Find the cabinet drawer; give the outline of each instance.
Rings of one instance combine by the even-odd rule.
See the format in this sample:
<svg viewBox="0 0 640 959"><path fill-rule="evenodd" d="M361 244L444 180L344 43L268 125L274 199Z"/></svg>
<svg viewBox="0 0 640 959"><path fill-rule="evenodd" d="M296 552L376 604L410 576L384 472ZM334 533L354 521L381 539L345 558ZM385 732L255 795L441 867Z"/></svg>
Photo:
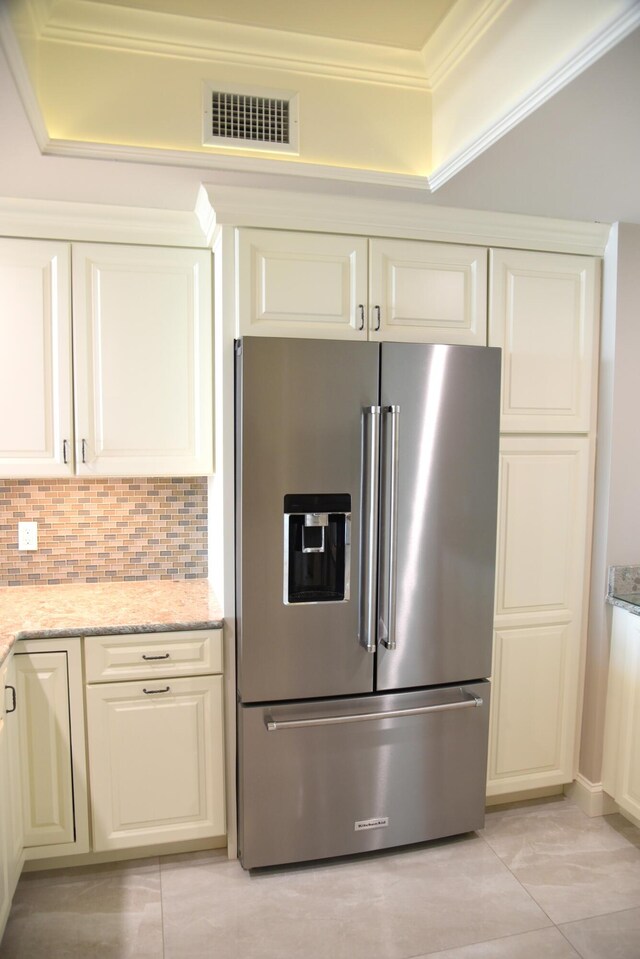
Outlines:
<svg viewBox="0 0 640 959"><path fill-rule="evenodd" d="M85 638L85 657L86 679L89 683L143 678L218 673L222 673L222 630L189 630L181 631L93 636Z"/></svg>

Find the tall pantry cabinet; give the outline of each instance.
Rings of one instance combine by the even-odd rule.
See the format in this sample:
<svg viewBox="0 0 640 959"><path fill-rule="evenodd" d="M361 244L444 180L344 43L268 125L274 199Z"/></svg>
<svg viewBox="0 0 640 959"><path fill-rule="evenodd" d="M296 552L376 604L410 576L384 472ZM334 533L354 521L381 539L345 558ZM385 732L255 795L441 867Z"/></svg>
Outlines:
<svg viewBox="0 0 640 959"><path fill-rule="evenodd" d="M488 795L494 796L569 783L575 778L581 701L580 697L588 589L595 418L595 380L599 307L600 262L594 257L512 250L490 251L489 344L503 349L500 474L492 705L489 752Z"/></svg>

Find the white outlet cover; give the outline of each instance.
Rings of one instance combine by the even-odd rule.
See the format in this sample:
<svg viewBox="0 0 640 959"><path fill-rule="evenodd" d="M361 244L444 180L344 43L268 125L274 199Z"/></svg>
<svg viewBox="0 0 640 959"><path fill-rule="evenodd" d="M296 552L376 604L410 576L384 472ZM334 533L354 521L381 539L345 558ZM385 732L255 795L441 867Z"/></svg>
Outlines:
<svg viewBox="0 0 640 959"><path fill-rule="evenodd" d="M18 549L23 551L28 550L37 550L38 544L37 522L18 522Z"/></svg>

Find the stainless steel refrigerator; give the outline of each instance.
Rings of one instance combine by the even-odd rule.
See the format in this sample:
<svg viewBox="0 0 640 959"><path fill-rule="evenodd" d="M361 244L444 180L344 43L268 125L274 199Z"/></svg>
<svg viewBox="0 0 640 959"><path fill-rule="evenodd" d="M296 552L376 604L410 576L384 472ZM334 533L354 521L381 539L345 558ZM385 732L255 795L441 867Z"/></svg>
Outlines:
<svg viewBox="0 0 640 959"><path fill-rule="evenodd" d="M255 338L236 343L236 500L239 849L244 868L344 855L452 835L482 827L484 816L497 506L500 350L484 347Z"/></svg>

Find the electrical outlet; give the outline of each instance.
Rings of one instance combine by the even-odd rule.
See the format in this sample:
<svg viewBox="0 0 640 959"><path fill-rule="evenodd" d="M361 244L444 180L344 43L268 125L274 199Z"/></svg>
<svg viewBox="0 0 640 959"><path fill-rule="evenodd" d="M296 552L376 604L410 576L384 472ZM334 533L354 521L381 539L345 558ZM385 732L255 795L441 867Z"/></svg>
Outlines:
<svg viewBox="0 0 640 959"><path fill-rule="evenodd" d="M37 522L18 522L18 550L38 550L38 544Z"/></svg>

